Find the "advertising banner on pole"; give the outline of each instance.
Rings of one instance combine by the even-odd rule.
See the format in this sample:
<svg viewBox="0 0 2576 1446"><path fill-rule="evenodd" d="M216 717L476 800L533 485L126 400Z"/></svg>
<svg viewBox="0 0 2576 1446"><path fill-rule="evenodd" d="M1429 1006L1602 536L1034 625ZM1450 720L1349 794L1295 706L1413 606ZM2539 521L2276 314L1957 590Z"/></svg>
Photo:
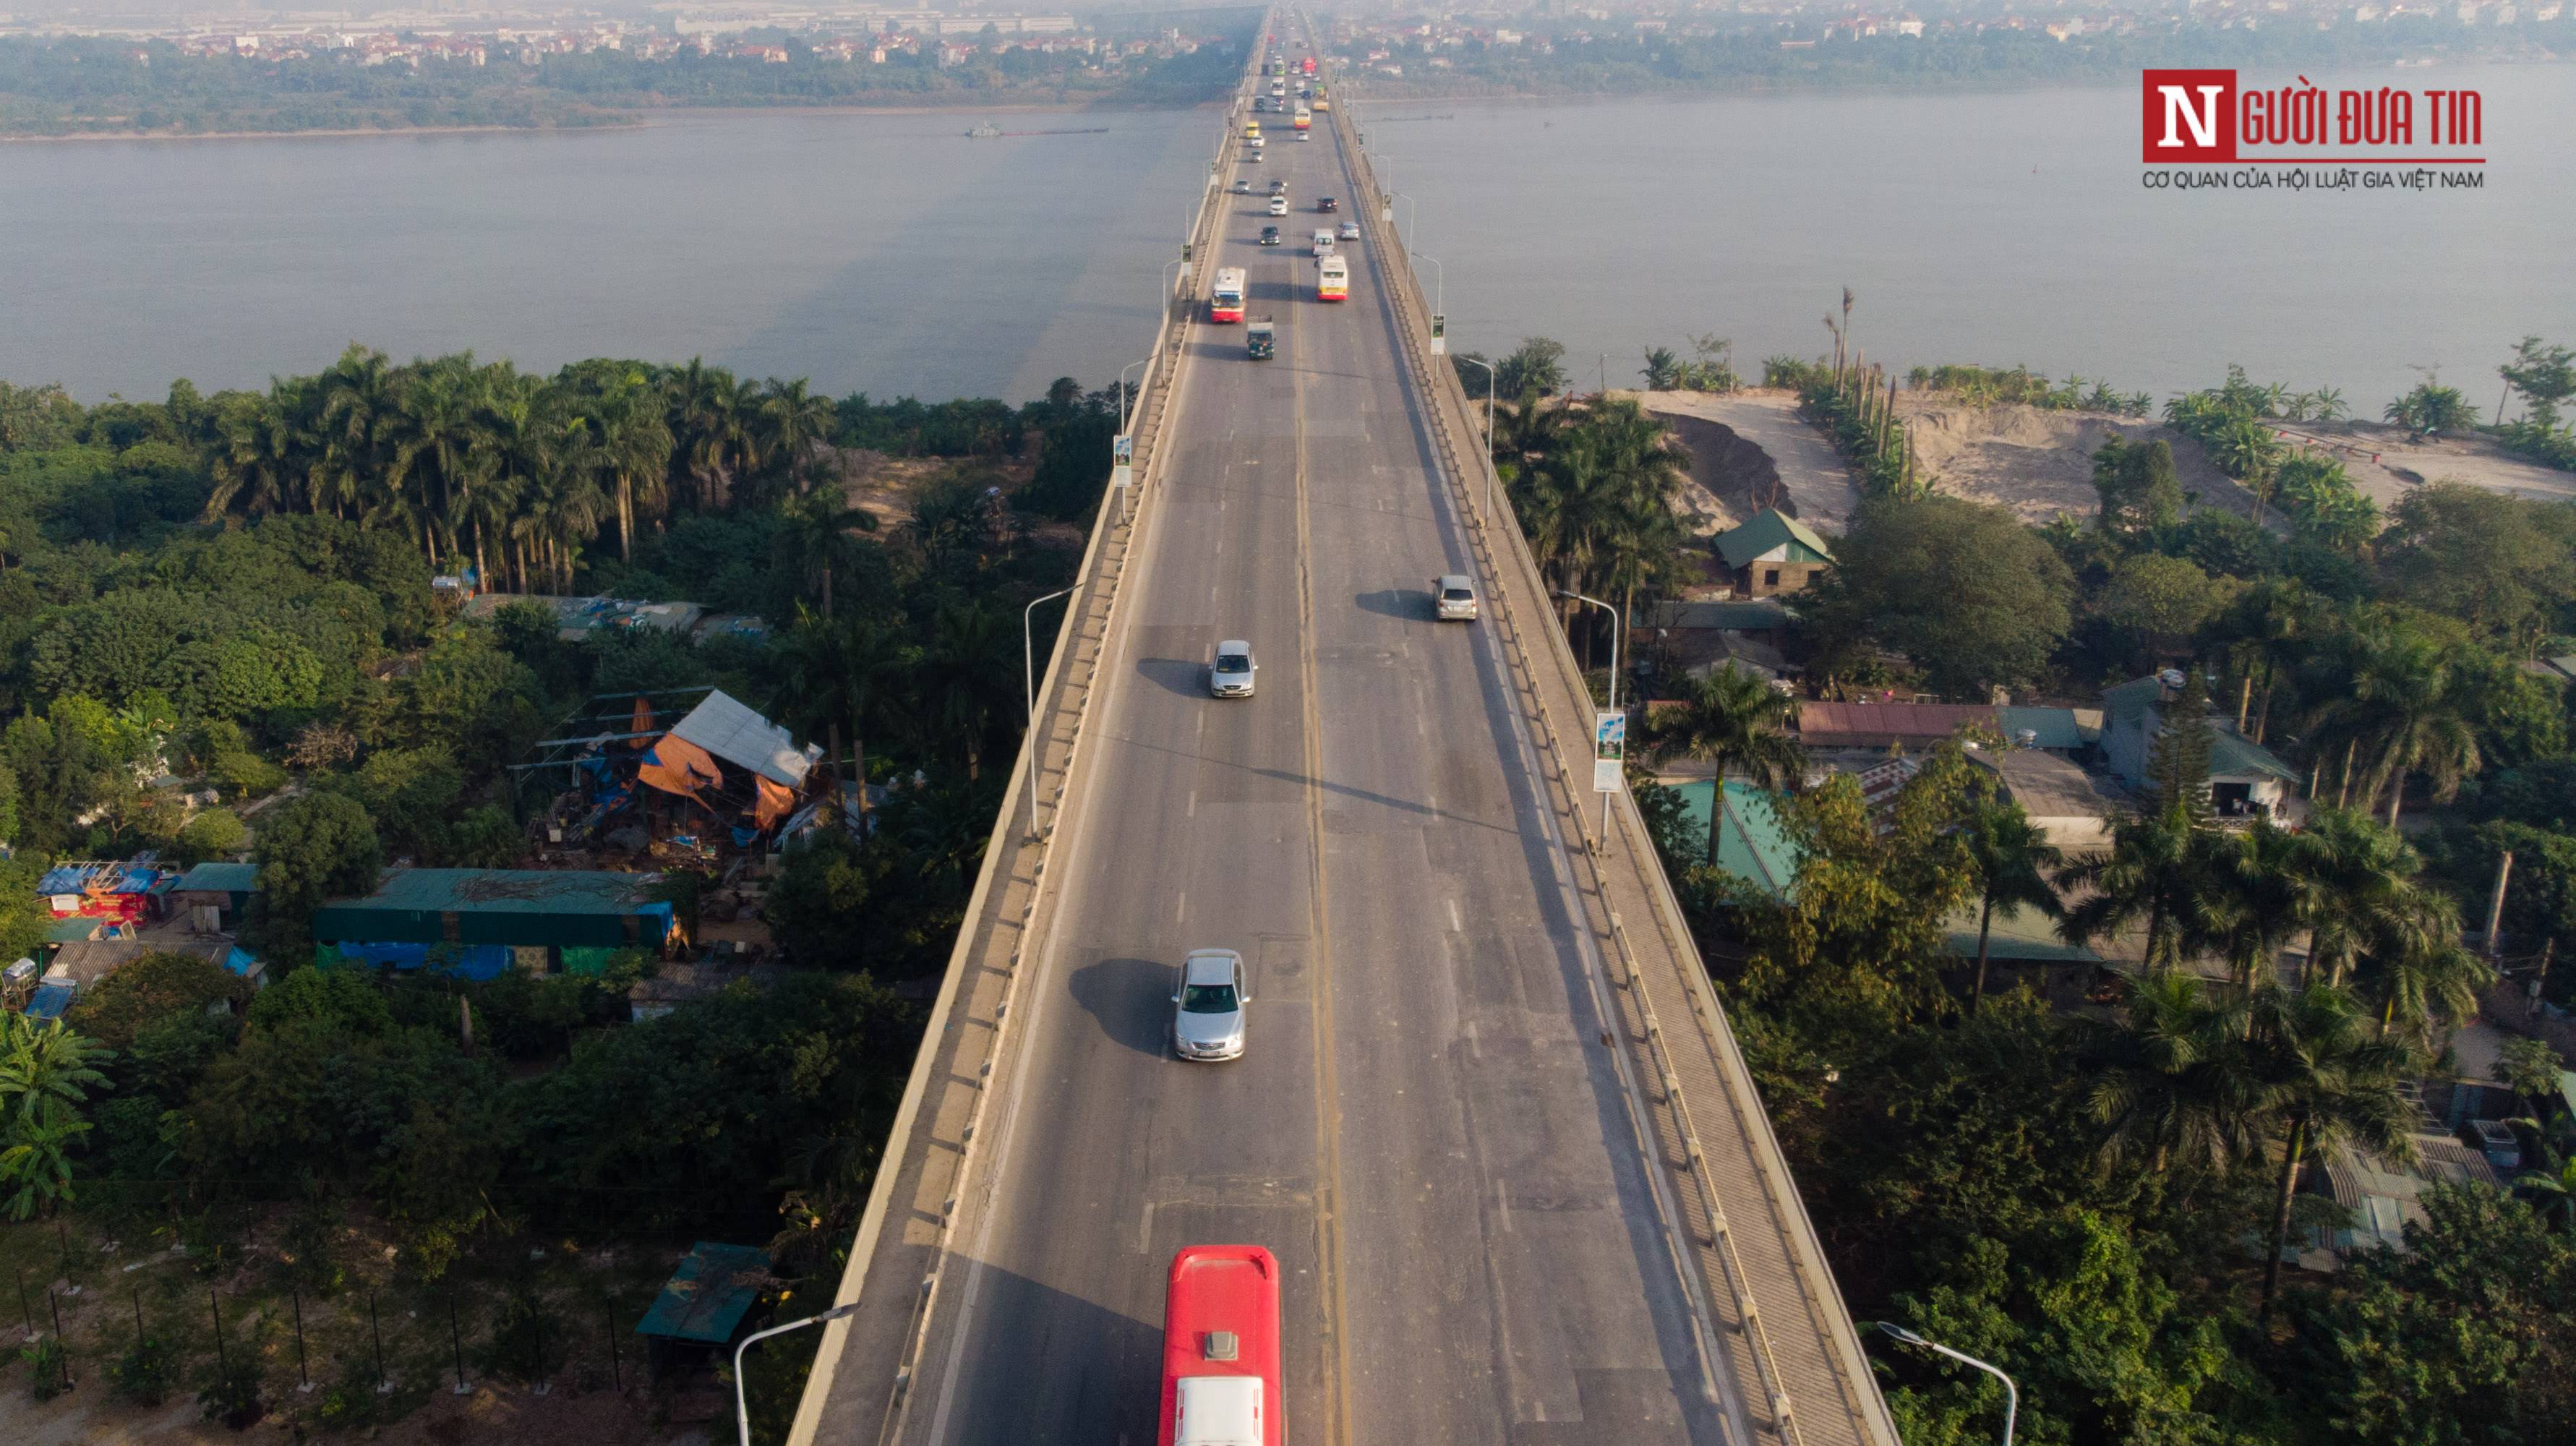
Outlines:
<svg viewBox="0 0 2576 1446"><path fill-rule="evenodd" d="M1121 434L1115 437L1113 447L1114 464L1112 486L1121 489L1128 487L1132 480L1133 439L1130 435Z"/></svg>
<svg viewBox="0 0 2576 1446"><path fill-rule="evenodd" d="M1604 710L1596 713L1594 789L1598 792L1617 792L1622 786L1626 726L1627 720L1625 712Z"/></svg>

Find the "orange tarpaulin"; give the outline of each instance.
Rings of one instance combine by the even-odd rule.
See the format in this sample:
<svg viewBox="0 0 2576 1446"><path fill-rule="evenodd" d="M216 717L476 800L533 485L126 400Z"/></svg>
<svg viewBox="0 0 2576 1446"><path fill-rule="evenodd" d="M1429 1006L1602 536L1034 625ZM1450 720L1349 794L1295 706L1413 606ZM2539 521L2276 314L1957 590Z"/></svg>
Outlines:
<svg viewBox="0 0 2576 1446"><path fill-rule="evenodd" d="M648 748L653 742L652 731L655 725L654 713L647 700L639 697L635 702L629 731L637 736L629 740L629 746L636 749Z"/></svg>
<svg viewBox="0 0 2576 1446"><path fill-rule="evenodd" d="M672 735L666 735L653 742L652 750L637 775L640 782L672 794L695 799L699 790L720 783L719 767L711 755L696 745Z"/></svg>
<svg viewBox="0 0 2576 1446"><path fill-rule="evenodd" d="M758 788L757 801L752 813L755 826L764 831L772 829L789 816L796 804L796 794L787 787L765 777L756 779Z"/></svg>

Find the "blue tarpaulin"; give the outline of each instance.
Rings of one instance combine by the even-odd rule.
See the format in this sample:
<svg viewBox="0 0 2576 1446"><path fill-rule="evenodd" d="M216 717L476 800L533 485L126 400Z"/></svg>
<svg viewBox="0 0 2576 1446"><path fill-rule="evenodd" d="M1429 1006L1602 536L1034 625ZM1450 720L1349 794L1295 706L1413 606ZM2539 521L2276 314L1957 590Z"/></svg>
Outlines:
<svg viewBox="0 0 2576 1446"><path fill-rule="evenodd" d="M31 1019L61 1019L74 998L75 987L66 981L40 981L24 1013Z"/></svg>
<svg viewBox="0 0 2576 1446"><path fill-rule="evenodd" d="M231 972L246 977L258 963L256 957L238 945L229 950L223 965Z"/></svg>
<svg viewBox="0 0 2576 1446"><path fill-rule="evenodd" d="M317 948L317 964L334 951L341 962L413 970L429 966L433 950L438 954L438 968L447 973L479 981L497 978L515 963L514 950L506 945L435 945L396 942L364 943L343 942Z"/></svg>

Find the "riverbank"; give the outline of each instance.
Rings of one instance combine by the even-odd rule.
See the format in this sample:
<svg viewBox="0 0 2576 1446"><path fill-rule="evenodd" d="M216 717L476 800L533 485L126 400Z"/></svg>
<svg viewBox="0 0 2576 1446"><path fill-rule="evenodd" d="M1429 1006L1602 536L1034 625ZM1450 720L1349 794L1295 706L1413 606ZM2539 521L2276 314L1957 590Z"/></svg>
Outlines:
<svg viewBox="0 0 2576 1446"><path fill-rule="evenodd" d="M1220 101L1028 101L1005 104L921 103L909 97L904 104L835 103L830 105L660 106L597 112L594 118L571 124L382 126L267 130L187 131L175 129L82 131L66 133L0 132L0 143L131 141L262 140L491 134L569 134L624 131L681 120L720 119L787 113L803 115L948 116L971 118L1040 114L1088 116L1113 113L1136 114L1218 108Z"/></svg>

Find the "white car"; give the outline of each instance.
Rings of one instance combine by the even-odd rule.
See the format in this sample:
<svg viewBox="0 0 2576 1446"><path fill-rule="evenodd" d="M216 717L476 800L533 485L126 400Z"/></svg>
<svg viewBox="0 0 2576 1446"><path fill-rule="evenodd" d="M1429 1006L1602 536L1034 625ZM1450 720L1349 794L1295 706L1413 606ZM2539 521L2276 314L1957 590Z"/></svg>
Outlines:
<svg viewBox="0 0 2576 1446"><path fill-rule="evenodd" d="M1354 241L1360 239L1360 227L1356 220L1344 220L1339 227L1339 239L1346 241Z"/></svg>
<svg viewBox="0 0 2576 1446"><path fill-rule="evenodd" d="M1239 1059L1246 1045L1246 1009L1249 999L1241 956L1230 949L1201 949L1188 954L1179 968L1174 1003L1173 1048L1182 1060L1212 1062Z"/></svg>
<svg viewBox="0 0 2576 1446"><path fill-rule="evenodd" d="M1257 667L1250 644L1241 640L1228 640L1218 643L1209 672L1209 685L1212 696L1220 698L1254 696Z"/></svg>
<svg viewBox="0 0 2576 1446"><path fill-rule="evenodd" d="M1289 212L1288 198L1283 194L1274 193L1270 198L1268 204L1268 214L1275 216L1286 216Z"/></svg>

